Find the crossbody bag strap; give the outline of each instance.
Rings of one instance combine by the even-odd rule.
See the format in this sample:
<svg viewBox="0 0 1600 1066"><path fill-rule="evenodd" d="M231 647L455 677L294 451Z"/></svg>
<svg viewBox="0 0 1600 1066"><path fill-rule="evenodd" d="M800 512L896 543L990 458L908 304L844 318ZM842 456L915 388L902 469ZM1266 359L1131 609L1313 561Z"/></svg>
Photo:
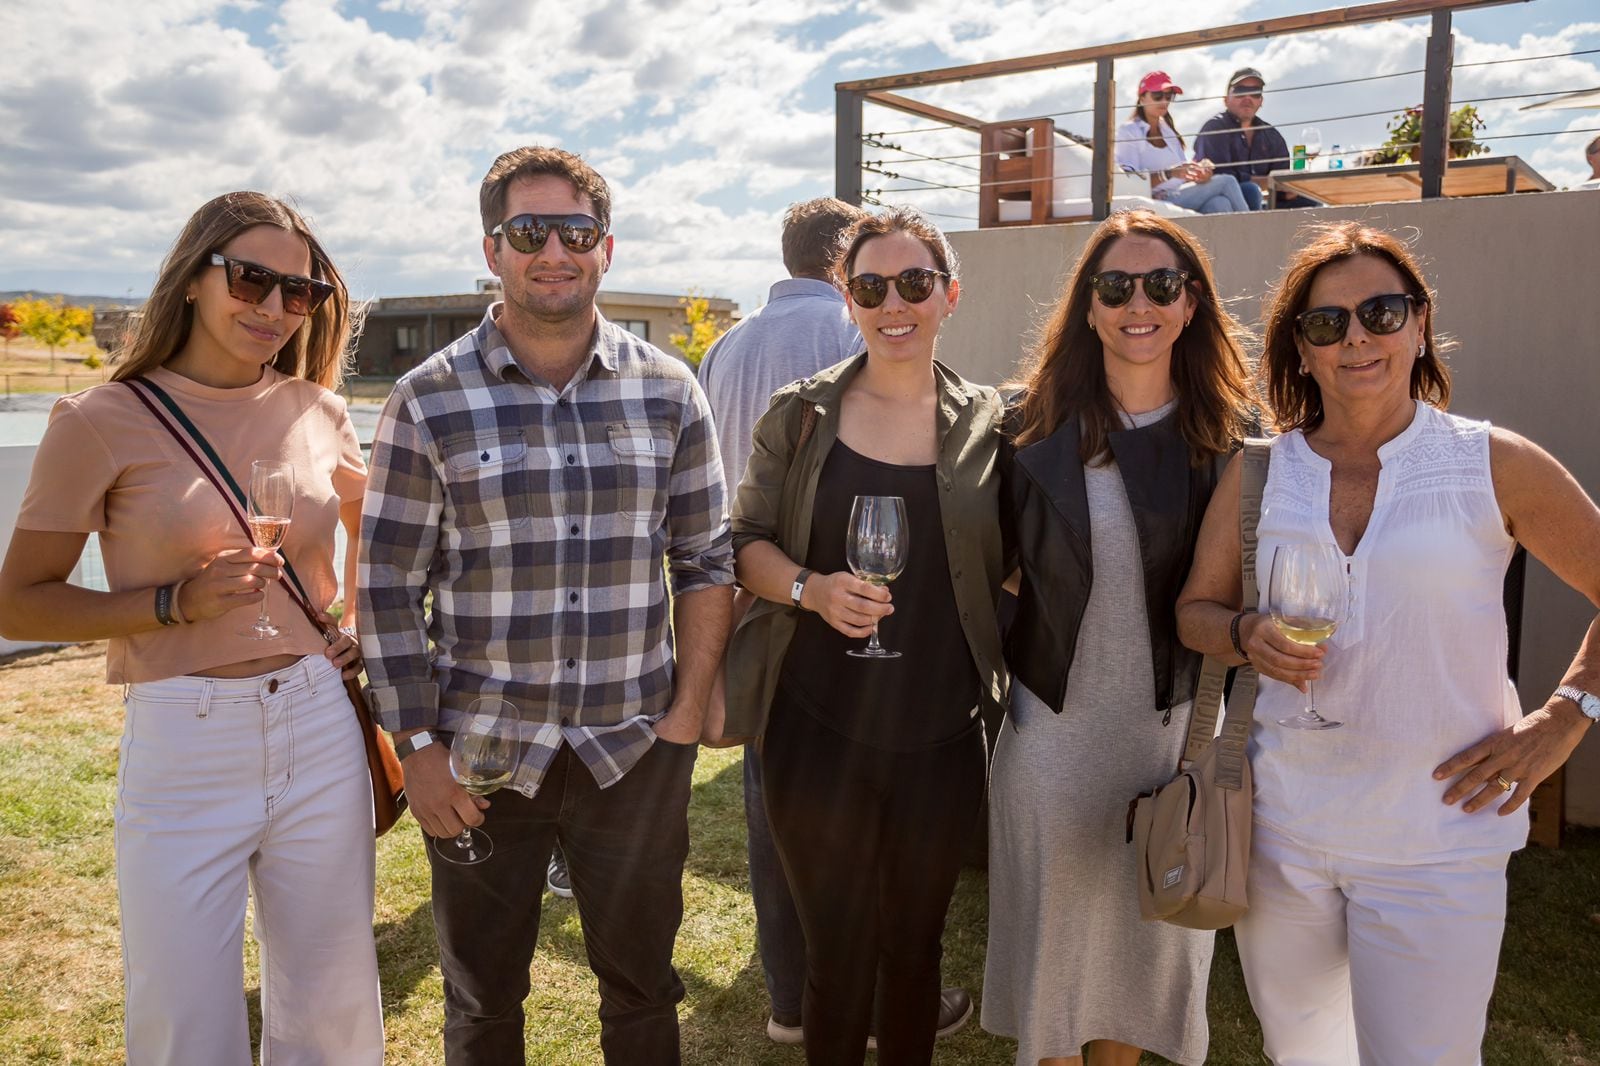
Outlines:
<svg viewBox="0 0 1600 1066"><path fill-rule="evenodd" d="M201 432L167 393L145 377L122 381L178 443L221 496L248 539L254 543L248 520L246 498L225 464ZM337 636L324 625L310 604L309 597L286 557L283 568L293 587L285 590L325 640L332 643ZM151 393L183 428L182 430L164 415L145 393L145 389ZM203 451L210 463L200 457Z"/></svg>
<svg viewBox="0 0 1600 1066"><path fill-rule="evenodd" d="M1240 493L1240 533L1243 603L1250 609L1260 600L1255 568L1260 511L1270 459L1270 443L1264 439L1248 439L1243 445ZM1246 744L1252 723L1258 684L1257 672L1247 663L1236 668L1232 691L1225 713L1218 754L1218 782L1231 789L1241 787ZM1229 666L1219 657L1206 656L1194 699L1182 762L1189 763L1200 757L1216 736L1218 715L1223 713L1223 695Z"/></svg>

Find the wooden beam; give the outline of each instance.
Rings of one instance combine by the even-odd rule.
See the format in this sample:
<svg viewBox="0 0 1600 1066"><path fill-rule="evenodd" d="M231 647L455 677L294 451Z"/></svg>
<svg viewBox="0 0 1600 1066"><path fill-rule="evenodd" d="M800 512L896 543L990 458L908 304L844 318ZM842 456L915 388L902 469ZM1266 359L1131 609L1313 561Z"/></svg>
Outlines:
<svg viewBox="0 0 1600 1066"><path fill-rule="evenodd" d="M837 89L865 92L957 82L971 79L1054 69L1078 64L1342 26L1429 15L1437 11L1451 11L1513 3L1524 3L1530 0L1389 0L1370 4L1120 42L1004 60L998 60L835 84Z"/></svg>
<svg viewBox="0 0 1600 1066"><path fill-rule="evenodd" d="M862 202L862 189L861 170L863 156L862 131L862 93L842 89L836 91L836 143L835 147L836 181L835 196L844 202L859 206Z"/></svg>
<svg viewBox="0 0 1600 1066"><path fill-rule="evenodd" d="M1111 204L1114 194L1115 154L1115 132L1116 128L1115 101L1114 60L1102 57L1096 64L1096 80L1094 92L1093 163L1090 183L1092 216L1095 221L1102 221L1109 217Z"/></svg>
<svg viewBox="0 0 1600 1066"><path fill-rule="evenodd" d="M922 118L926 118L955 127L978 131L984 120L942 108L893 93L877 91L864 93L865 100L881 106Z"/></svg>
<svg viewBox="0 0 1600 1066"><path fill-rule="evenodd" d="M1431 32L1426 50L1423 114L1421 128L1421 195L1424 200L1443 196L1444 179L1449 157L1450 109L1453 57L1452 15L1447 9L1433 12Z"/></svg>

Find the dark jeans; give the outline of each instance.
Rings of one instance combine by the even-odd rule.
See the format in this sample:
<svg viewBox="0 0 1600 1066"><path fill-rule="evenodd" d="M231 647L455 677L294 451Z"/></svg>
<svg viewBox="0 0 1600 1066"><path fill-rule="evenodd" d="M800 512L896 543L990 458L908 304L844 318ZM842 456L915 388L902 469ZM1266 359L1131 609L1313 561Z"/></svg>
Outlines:
<svg viewBox="0 0 1600 1066"><path fill-rule="evenodd" d="M749 874L756 919L757 944L773 1015L782 1025L799 1025L805 977L805 941L797 911L774 844L765 804L762 769L755 744L744 747L744 801L747 830Z"/></svg>
<svg viewBox="0 0 1600 1066"><path fill-rule="evenodd" d="M768 814L799 913L806 943L807 978L802 1011L807 1061L814 1066L842 1066L863 1061L877 987L877 1033L879 1066L924 1066L931 1061L939 1008L939 972L945 916L957 881L964 847L976 824L983 794L986 758L982 727L976 720L962 735L931 748L901 754L860 745L820 724L779 689L762 749Z"/></svg>
<svg viewBox="0 0 1600 1066"><path fill-rule="evenodd" d="M537 939L544 882L553 846L558 840L568 864L590 966L599 981L602 1052L611 1066L676 1066L680 1061L677 1004L684 998L684 987L670 960L683 911L681 882L688 846L687 807L697 747L658 741L622 779L603 791L568 745L559 750L537 796L531 800L507 789L493 794L483 827L493 840L493 854L481 864L459 865L439 859L431 846L433 905L445 990L444 1060L451 1066L512 1066L525 1062L523 1002L530 989L529 971Z"/></svg>

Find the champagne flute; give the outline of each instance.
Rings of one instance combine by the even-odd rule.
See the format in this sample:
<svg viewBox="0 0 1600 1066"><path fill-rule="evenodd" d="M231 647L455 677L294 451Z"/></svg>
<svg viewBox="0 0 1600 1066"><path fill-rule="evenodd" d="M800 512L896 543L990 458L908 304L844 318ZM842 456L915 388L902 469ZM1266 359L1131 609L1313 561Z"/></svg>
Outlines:
<svg viewBox="0 0 1600 1066"><path fill-rule="evenodd" d="M293 468L289 463L272 460L257 460L252 463L247 509L247 519L254 543L259 548L277 550L282 544L290 524L295 500L295 481ZM253 639L265 640L282 636L283 630L273 625L268 616L265 588L258 615L253 625L239 631L240 635Z"/></svg>
<svg viewBox="0 0 1600 1066"><path fill-rule="evenodd" d="M1274 549L1269 588L1269 607L1274 625L1290 640L1306 645L1319 645L1329 639L1347 614L1349 596L1345 558L1338 548L1329 544L1297 543L1281 545ZM1278 724L1295 729L1320 730L1340 727L1344 723L1327 719L1318 713L1313 682L1307 681L1305 710L1300 714L1278 720Z"/></svg>
<svg viewBox="0 0 1600 1066"><path fill-rule="evenodd" d="M449 763L452 776L463 789L473 796L488 795L510 782L520 757L520 722L512 705L500 697L484 696L473 700L464 718L458 723L452 739ZM493 841L484 830L468 826L454 838L434 841L436 851L442 859L457 864L476 864L488 858L493 852Z"/></svg>
<svg viewBox="0 0 1600 1066"><path fill-rule="evenodd" d="M909 548L909 531L904 498L896 496L888 497L857 495L853 504L846 550L847 563L855 576L875 585L887 585L903 573ZM854 657L881 659L899 658L902 653L885 649L880 645L875 624L866 649L850 649L847 654Z"/></svg>

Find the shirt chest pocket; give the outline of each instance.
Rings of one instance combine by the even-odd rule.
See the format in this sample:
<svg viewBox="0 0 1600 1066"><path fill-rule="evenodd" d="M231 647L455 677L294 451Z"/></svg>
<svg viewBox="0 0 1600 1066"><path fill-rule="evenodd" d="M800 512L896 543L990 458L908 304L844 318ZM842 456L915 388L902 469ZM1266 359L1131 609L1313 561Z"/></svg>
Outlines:
<svg viewBox="0 0 1600 1066"><path fill-rule="evenodd" d="M667 426L658 423L640 421L608 424L606 428L608 449L609 469L597 473L596 484L601 508L631 520L648 523L652 529L664 519L669 492L673 441Z"/></svg>
<svg viewBox="0 0 1600 1066"><path fill-rule="evenodd" d="M460 433L445 439L440 445L444 456L445 490L456 527L466 532L484 532L527 524L530 519L530 476L526 442L519 433Z"/></svg>

